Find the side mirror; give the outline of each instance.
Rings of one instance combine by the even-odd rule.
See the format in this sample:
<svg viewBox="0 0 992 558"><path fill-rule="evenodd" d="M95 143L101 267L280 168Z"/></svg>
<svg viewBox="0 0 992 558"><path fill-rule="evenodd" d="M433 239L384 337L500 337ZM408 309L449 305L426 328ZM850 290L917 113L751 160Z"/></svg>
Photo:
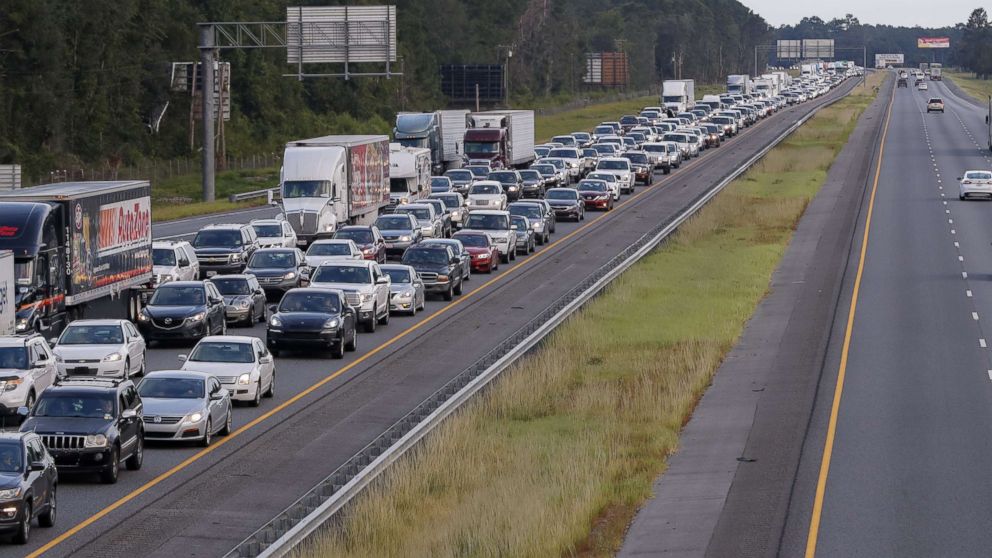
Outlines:
<svg viewBox="0 0 992 558"><path fill-rule="evenodd" d="M39 359L33 363L32 366L33 369L39 369L44 368L46 365L47 367L48 359Z"/></svg>
<svg viewBox="0 0 992 558"><path fill-rule="evenodd" d="M457 257L452 257L450 263L455 264L459 264L461 261L460 257L459 257L455 256Z"/></svg>
<svg viewBox="0 0 992 558"><path fill-rule="evenodd" d="M186 354L180 354L176 357L181 361L184 362L188 360L188 355Z"/></svg>
<svg viewBox="0 0 992 558"><path fill-rule="evenodd" d="M269 364L273 362L273 357L271 356L266 356L259 358L259 363L264 364Z"/></svg>
<svg viewBox="0 0 992 558"><path fill-rule="evenodd" d="M376 281L376 284L387 284L388 282L388 278L384 276L383 277L379 277Z"/></svg>
<svg viewBox="0 0 992 558"><path fill-rule="evenodd" d="M46 466L44 462L37 461L39 462L31 462L29 470L32 472L40 472L45 470Z"/></svg>
<svg viewBox="0 0 992 558"><path fill-rule="evenodd" d="M121 414L121 418L124 419L132 419L136 417L137 416L137 412L133 409L125 409Z"/></svg>
<svg viewBox="0 0 992 558"><path fill-rule="evenodd" d="M53 337L48 340L49 344L49 345L54 347L57 343L58 341L58 337Z"/></svg>

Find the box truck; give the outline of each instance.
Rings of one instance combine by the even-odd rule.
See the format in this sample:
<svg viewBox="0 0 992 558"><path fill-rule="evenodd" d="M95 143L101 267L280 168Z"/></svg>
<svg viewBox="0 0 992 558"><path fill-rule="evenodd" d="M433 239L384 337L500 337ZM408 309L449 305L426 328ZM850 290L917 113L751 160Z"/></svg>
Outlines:
<svg viewBox="0 0 992 558"><path fill-rule="evenodd" d="M0 193L0 250L12 252L14 259L16 322L17 333L36 331L51 337L58 334L71 321L85 317L137 317L141 288L150 283L152 276L152 249L150 185L147 181L96 181L53 184Z"/></svg>
<svg viewBox="0 0 992 558"><path fill-rule="evenodd" d="M466 121L467 127L464 137L464 156L468 164L489 164L495 168L520 168L525 167L535 160L534 141L534 112L530 110L495 110L469 114Z"/></svg>
<svg viewBox="0 0 992 558"><path fill-rule="evenodd" d="M427 113L397 113L393 136L395 141L405 147L430 149L432 169L433 174L440 174L450 168L455 168L461 165L462 151L461 145L466 127L466 117L469 111L464 109L458 110L444 110Z"/></svg>
<svg viewBox="0 0 992 558"><path fill-rule="evenodd" d="M15 332L15 299L16 287L14 275L14 256L12 251L8 250L0 251L0 335L13 335Z"/></svg>
<svg viewBox="0 0 992 558"><path fill-rule="evenodd" d="M727 80L727 93L732 94L745 95L751 93L751 83L749 75L728 75Z"/></svg>
<svg viewBox="0 0 992 558"><path fill-rule="evenodd" d="M431 161L431 150L424 148L417 148L405 147L398 143L391 143L389 156L390 166L390 199L386 211L390 211L397 205L411 203L430 194Z"/></svg>
<svg viewBox="0 0 992 558"><path fill-rule="evenodd" d="M663 88L661 102L666 109L674 113L684 112L693 108L695 104L694 87L694 80L669 80L663 82Z"/></svg>
<svg viewBox="0 0 992 558"><path fill-rule="evenodd" d="M280 179L283 215L297 234L298 244L307 245L314 239L331 237L338 227L349 224L371 224L389 202L389 138L383 135L342 135L293 141L286 145Z"/></svg>

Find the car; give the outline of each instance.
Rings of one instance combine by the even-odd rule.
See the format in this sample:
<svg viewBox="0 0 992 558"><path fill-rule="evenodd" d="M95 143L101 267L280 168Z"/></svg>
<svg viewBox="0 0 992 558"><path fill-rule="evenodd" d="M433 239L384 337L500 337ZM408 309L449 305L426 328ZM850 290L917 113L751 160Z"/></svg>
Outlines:
<svg viewBox="0 0 992 558"><path fill-rule="evenodd" d="M634 168L630 160L623 157L601 158L596 167L596 173L603 173L612 174L616 176L619 182L619 192L615 196L615 200L619 200L619 194L633 192L636 178Z"/></svg>
<svg viewBox="0 0 992 558"><path fill-rule="evenodd" d="M20 428L20 432L33 432L39 435L45 447L54 459L59 474L70 473L97 473L104 484L115 484L118 480L121 460L132 471L142 468L144 451L143 404L133 382L128 379L85 377L74 377L61 380L41 393Z"/></svg>
<svg viewBox="0 0 992 558"><path fill-rule="evenodd" d="M452 191L453 185L451 178L447 176L432 176L430 179L430 193L443 193Z"/></svg>
<svg viewBox="0 0 992 558"><path fill-rule="evenodd" d="M475 183L469 188L467 204L471 215L471 212L478 209L487 209L504 210L508 202L506 194L501 183L495 181L483 180Z"/></svg>
<svg viewBox="0 0 992 558"><path fill-rule="evenodd" d="M360 260L365 258L355 242L349 239L320 239L311 243L305 254L306 265L312 268L326 261L355 260Z"/></svg>
<svg viewBox="0 0 992 558"><path fill-rule="evenodd" d="M579 147L576 138L572 135L560 135L554 136L551 140L551 142L560 144L567 147Z"/></svg>
<svg viewBox="0 0 992 558"><path fill-rule="evenodd" d="M555 167L558 178L559 185L567 185L571 183L571 176L569 172L568 164L564 159L551 157L547 157L535 160L535 164L549 164Z"/></svg>
<svg viewBox="0 0 992 558"><path fill-rule="evenodd" d="M590 147L581 149L581 153L583 162L582 175L588 174L590 172L594 169L600 156L599 152Z"/></svg>
<svg viewBox="0 0 992 558"><path fill-rule="evenodd" d="M546 199L539 199L537 200L526 200L529 202L540 206L543 210L546 222L550 224L549 232L554 235L556 228L556 219L554 210Z"/></svg>
<svg viewBox="0 0 992 558"><path fill-rule="evenodd" d="M194 247L187 241L154 241L152 245L152 260L153 265L151 287L172 281L185 281L199 279L200 267Z"/></svg>
<svg viewBox="0 0 992 558"><path fill-rule="evenodd" d="M736 135L738 130L737 122L733 117L720 115L711 117L711 124L723 127L724 137L727 138Z"/></svg>
<svg viewBox="0 0 992 558"><path fill-rule="evenodd" d="M266 313L266 294L255 275L237 274L239 275L221 275L215 276L209 280L216 288L223 298L225 307L225 316L228 323L250 327L255 323L264 321Z"/></svg>
<svg viewBox="0 0 992 558"><path fill-rule="evenodd" d="M673 167L668 151L668 144L660 142L649 142L642 145L642 149L649 157L653 164L655 169L661 169L664 174L669 174Z"/></svg>
<svg viewBox="0 0 992 558"><path fill-rule="evenodd" d="M424 310L426 296L423 282L416 271L411 266L399 264L388 264L381 266L381 270L390 277L391 282L390 289L390 311L397 313L403 312L413 316L420 310Z"/></svg>
<svg viewBox="0 0 992 558"><path fill-rule="evenodd" d="M548 188L557 186L561 183L557 169L553 165L547 164L533 164L529 169L539 173L543 179L543 182L541 186L541 196L543 196L543 192ZM524 197L531 197L531 191L527 188L525 183Z"/></svg>
<svg viewBox="0 0 992 558"><path fill-rule="evenodd" d="M294 248L264 248L257 251L252 255L244 271L245 274L254 275L266 294L270 296L280 296L289 289L301 286L306 286L310 269L306 262L306 257L300 249Z"/></svg>
<svg viewBox="0 0 992 558"><path fill-rule="evenodd" d="M334 239L346 239L354 241L361 251L364 259L384 263L387 257L386 244L382 234L377 226L350 225L339 228L332 237Z"/></svg>
<svg viewBox="0 0 992 558"><path fill-rule="evenodd" d="M445 212L450 220L451 232L456 228L460 227L467 213L465 198L460 193L454 192L448 192L446 193L437 193L429 195L429 199L439 200L444 204Z"/></svg>
<svg viewBox="0 0 992 558"><path fill-rule="evenodd" d="M443 221L434 206L430 204L420 203L399 205L395 209L394 214L408 214L414 216L419 226L422 237L427 238L440 238L444 236Z"/></svg>
<svg viewBox="0 0 992 558"><path fill-rule="evenodd" d="M699 125L706 137L705 140L707 143L707 147L719 147L722 143L724 135L723 128L718 125L710 123L706 123Z"/></svg>
<svg viewBox="0 0 992 558"><path fill-rule="evenodd" d="M683 159L687 160L699 155L699 149L698 138L694 135L684 132L671 132L665 134L662 139L664 142L673 142L677 144L681 150Z"/></svg>
<svg viewBox="0 0 992 558"><path fill-rule="evenodd" d="M328 262L316 267L311 278L311 286L338 289L343 292L347 305L353 307L357 313L357 321L362 324L366 332L371 333L375 331L377 324L387 325L389 321L389 304L390 282L389 277L383 274L377 263L366 261L356 262Z"/></svg>
<svg viewBox="0 0 992 558"><path fill-rule="evenodd" d="M535 235L532 227L527 217L510 215L511 227L515 234L515 248L518 254L528 255L534 252L536 244Z"/></svg>
<svg viewBox="0 0 992 558"><path fill-rule="evenodd" d="M201 372L215 376L229 393L230 400L247 402L253 406L259 406L263 396L272 397L275 391L276 373L273 355L269 353L264 343L256 337L246 336L209 336L200 340L189 354L181 354L177 356L182 363L181 370Z"/></svg>
<svg viewBox="0 0 992 558"><path fill-rule="evenodd" d="M19 407L32 407L38 396L57 381L58 375L57 360L43 337L37 334L0 337L0 383L3 387L0 391L0 410L4 418L16 415Z"/></svg>
<svg viewBox="0 0 992 558"><path fill-rule="evenodd" d="M523 188L523 180L519 173L515 170L500 170L491 172L487 177L487 181L494 181L501 184L505 193L508 202L515 201L521 197Z"/></svg>
<svg viewBox="0 0 992 558"><path fill-rule="evenodd" d="M577 147L584 148L590 145L593 141L592 135L587 132L574 132L570 135L576 139Z"/></svg>
<svg viewBox="0 0 992 558"><path fill-rule="evenodd" d="M613 195L615 201L619 199L620 195L620 178L616 175L604 172L594 172L587 175L586 179L606 181Z"/></svg>
<svg viewBox="0 0 992 558"><path fill-rule="evenodd" d="M601 137L609 135L615 135L616 131L612 126L603 125L599 125L594 128L592 134L593 141L598 141Z"/></svg>
<svg viewBox="0 0 992 558"><path fill-rule="evenodd" d="M607 183L603 180L587 179L583 179L576 187L578 193L581 197L585 209L601 209L607 211L612 211L614 204L614 198Z"/></svg>
<svg viewBox="0 0 992 558"><path fill-rule="evenodd" d="M624 133L637 126L639 122L636 116L630 115L623 115L619 121L623 129Z"/></svg>
<svg viewBox="0 0 992 558"><path fill-rule="evenodd" d="M60 377L80 375L93 376L126 377L144 374L146 367L146 343L133 324L129 320L113 319L98 319L94 320L76 320L70 323L59 337L50 341Z"/></svg>
<svg viewBox="0 0 992 558"><path fill-rule="evenodd" d="M472 165L468 165L462 168L469 171L473 174L475 181L485 180L488 175L493 169L487 164L483 165L479 164Z"/></svg>
<svg viewBox="0 0 992 558"><path fill-rule="evenodd" d="M463 245L459 240L452 238L444 239L429 239L423 242L422 245L431 246L438 245L447 246L452 249L453 254L461 260L460 262L462 281L469 281L471 278L471 259L470 255Z"/></svg>
<svg viewBox="0 0 992 558"><path fill-rule="evenodd" d="M631 164L631 170L633 173L635 184L639 182L646 185L650 184L652 180L654 165L648 154L643 151L635 151L631 150L624 153L623 157L629 160Z"/></svg>
<svg viewBox="0 0 992 558"><path fill-rule="evenodd" d="M578 180L583 170L584 163L583 158L579 149L574 147L563 147L552 149L545 159L561 159L565 164L566 171L570 182L574 182Z"/></svg>
<svg viewBox="0 0 992 558"><path fill-rule="evenodd" d="M549 153L552 148L551 146L535 146L534 151L536 158L544 157Z"/></svg>
<svg viewBox="0 0 992 558"><path fill-rule="evenodd" d="M454 253L449 246L421 244L410 248L404 253L401 263L414 268L422 280L426 292L430 293L441 294L446 301L451 301L455 295L461 295L463 287L463 277L460 257Z"/></svg>
<svg viewBox="0 0 992 558"><path fill-rule="evenodd" d="M232 431L233 417L230 393L215 375L189 370L162 370L149 373L136 387L144 405L143 420L146 440L177 442L198 442L203 447L209 447L215 435L229 435Z"/></svg>
<svg viewBox="0 0 992 558"><path fill-rule="evenodd" d="M490 210L478 210L470 213L463 231L483 232L488 235L499 251L503 263L507 263L511 260L515 260L515 251L514 247L515 237L511 228L509 215L508 211Z"/></svg>
<svg viewBox="0 0 992 558"><path fill-rule="evenodd" d="M474 174L470 171L465 169L452 169L445 172L444 176L448 177L451 182L451 186L453 191L461 194L466 195L469 187L476 179Z"/></svg>
<svg viewBox="0 0 992 558"><path fill-rule="evenodd" d="M470 255L472 269L474 272L491 273L498 269L500 257L499 256L499 251L487 234L479 232L479 233L460 231L454 234L452 238L458 240L463 244Z"/></svg>
<svg viewBox="0 0 992 558"><path fill-rule="evenodd" d="M959 185L959 199L964 200L973 197L981 196L992 199L992 171L980 170L970 170L963 173L962 177L958 177Z"/></svg>
<svg viewBox="0 0 992 558"><path fill-rule="evenodd" d="M433 205L436 214L441 222L441 238L445 238L450 237L454 227L450 213L449 213L446 205L443 201L429 197L416 202L419 204L426 204Z"/></svg>
<svg viewBox="0 0 992 558"><path fill-rule="evenodd" d="M200 279L211 277L218 274L234 274L242 272L252 254L260 247L254 228L245 224L218 224L207 226L197 232L191 244L194 248L200 264Z"/></svg>
<svg viewBox="0 0 992 558"><path fill-rule="evenodd" d="M303 244L303 242L298 242L297 236L295 232L287 221L279 219L259 219L253 220L249 223L254 230L256 234L260 248L294 248L299 244Z"/></svg>
<svg viewBox="0 0 992 558"><path fill-rule="evenodd" d="M550 222L542 206L536 203L524 201L522 202L516 202L508 206L508 211L512 217L517 216L525 218L528 222L527 227L534 233L534 240L537 245L543 245L550 241Z"/></svg>
<svg viewBox="0 0 992 558"><path fill-rule="evenodd" d="M275 356L287 349L325 349L330 351L333 358L343 358L344 352L357 350L357 311L347 300L348 295L339 289L309 287L294 289L286 293L268 321L266 345Z"/></svg>
<svg viewBox="0 0 992 558"><path fill-rule="evenodd" d="M570 188L556 188L548 190L546 194L545 199L551 206L554 210L556 219L570 219L575 221L579 221L583 220L585 215L584 204L577 190Z"/></svg>
<svg viewBox="0 0 992 558"><path fill-rule="evenodd" d="M940 98L935 97L929 99L927 105L927 113L933 112L937 112L944 113L944 101Z"/></svg>
<svg viewBox="0 0 992 558"><path fill-rule="evenodd" d="M33 432L8 432L0 432L0 534L12 534L13 543L23 545L29 542L32 521L36 518L40 527L54 527L57 513L58 474L54 459L44 446L39 436Z"/></svg>
<svg viewBox="0 0 992 558"><path fill-rule="evenodd" d="M155 289L148 303L138 315L138 327L143 337L149 342L169 340L196 340L215 333L222 335L226 333L226 311L223 297L212 283L205 281L195 281L181 282L176 281L162 285Z"/></svg>
<svg viewBox="0 0 992 558"><path fill-rule="evenodd" d="M422 229L416 216L410 213L397 213L378 216L376 225L383 235L387 257L400 258L407 248L418 243L422 240Z"/></svg>
<svg viewBox="0 0 992 558"><path fill-rule="evenodd" d="M619 156L621 152L620 147L618 144L604 142L595 144L591 148L598 154L598 158L605 157L612 157Z"/></svg>

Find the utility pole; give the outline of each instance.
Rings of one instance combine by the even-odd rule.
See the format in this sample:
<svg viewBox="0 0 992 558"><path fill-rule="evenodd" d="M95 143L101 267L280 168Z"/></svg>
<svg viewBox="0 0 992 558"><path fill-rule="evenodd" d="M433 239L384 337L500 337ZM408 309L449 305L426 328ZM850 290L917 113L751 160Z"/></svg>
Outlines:
<svg viewBox="0 0 992 558"><path fill-rule="evenodd" d="M202 151L202 197L204 202L211 202L215 200L215 166L214 119L214 61L215 57L213 29L212 25L200 25L200 48L202 71L201 89L202 97L202 130L203 134Z"/></svg>

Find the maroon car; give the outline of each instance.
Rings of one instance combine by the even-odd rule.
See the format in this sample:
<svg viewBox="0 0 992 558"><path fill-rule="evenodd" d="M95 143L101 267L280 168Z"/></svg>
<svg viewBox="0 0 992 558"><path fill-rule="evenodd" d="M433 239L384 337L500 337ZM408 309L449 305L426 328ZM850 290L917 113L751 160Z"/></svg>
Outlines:
<svg viewBox="0 0 992 558"><path fill-rule="evenodd" d="M613 209L613 196L608 184L604 180L584 179L579 182L576 187L586 209L599 209L609 211Z"/></svg>
<svg viewBox="0 0 992 558"><path fill-rule="evenodd" d="M471 260L471 268L473 272L479 272L490 273L498 268L499 262L499 253L497 247L493 245L488 235L483 233L469 232L457 232L451 238L461 241L466 250L470 254Z"/></svg>
<svg viewBox="0 0 992 558"><path fill-rule="evenodd" d="M364 259L371 260L381 263L386 263L386 247L384 239L377 226L363 226L353 225L339 228L335 233L333 239L349 239L355 242L355 243L362 252Z"/></svg>

